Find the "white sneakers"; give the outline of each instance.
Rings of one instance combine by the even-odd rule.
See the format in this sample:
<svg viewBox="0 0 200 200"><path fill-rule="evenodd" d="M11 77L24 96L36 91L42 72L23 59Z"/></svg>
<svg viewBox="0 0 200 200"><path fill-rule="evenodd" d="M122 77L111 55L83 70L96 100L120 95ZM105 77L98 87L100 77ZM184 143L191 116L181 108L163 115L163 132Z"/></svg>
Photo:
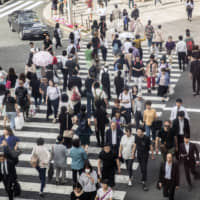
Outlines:
<svg viewBox="0 0 200 200"><path fill-rule="evenodd" d="M132 186L132 181L130 179L128 182L128 186Z"/></svg>

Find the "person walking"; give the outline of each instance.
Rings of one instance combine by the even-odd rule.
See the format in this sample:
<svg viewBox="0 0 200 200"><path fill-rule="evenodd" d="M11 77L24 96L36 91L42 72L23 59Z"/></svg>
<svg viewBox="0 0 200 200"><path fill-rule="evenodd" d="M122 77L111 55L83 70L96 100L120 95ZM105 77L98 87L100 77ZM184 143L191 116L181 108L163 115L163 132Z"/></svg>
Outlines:
<svg viewBox="0 0 200 200"><path fill-rule="evenodd" d="M104 63L105 66L107 59L107 54L108 44L106 39L104 35L102 34L101 33L100 40L100 45L102 56Z"/></svg>
<svg viewBox="0 0 200 200"><path fill-rule="evenodd" d="M135 138L135 142L133 148L133 160L135 157L135 153L137 149L137 159L139 163L140 168L142 176L141 181L142 186L144 191L148 191L148 187L146 186L147 176L147 168L149 156L149 152L151 149L152 155L152 159L154 159L154 157L153 146L152 146L150 138L148 136L144 135L143 128L139 127L137 130L137 134Z"/></svg>
<svg viewBox="0 0 200 200"><path fill-rule="evenodd" d="M185 41L183 41L183 36L179 36L179 41L176 45L176 52L178 56L179 67L180 71L185 71L186 58L187 54L187 47Z"/></svg>
<svg viewBox="0 0 200 200"><path fill-rule="evenodd" d="M125 162L129 177L128 186L132 186L132 172L133 156L134 158L133 151L133 147L135 142L135 138L132 134L131 136L131 128L126 128L125 131L125 135L122 136L120 144L119 153L119 158L123 158Z"/></svg>
<svg viewBox="0 0 200 200"><path fill-rule="evenodd" d="M175 50L176 45L174 41L173 40L172 36L170 36L169 35L168 40L165 45L165 46L167 53L168 59L170 64L172 64L173 59L172 55L172 51Z"/></svg>
<svg viewBox="0 0 200 200"><path fill-rule="evenodd" d="M31 154L31 161L34 157L37 158L37 162L36 167L35 167L39 174L40 183L41 183L39 195L40 197L44 197L44 190L46 183L46 170L48 166L50 159L50 153L44 145L44 141L45 142L43 138L38 138L36 144L37 142L37 146L34 147Z"/></svg>
<svg viewBox="0 0 200 200"><path fill-rule="evenodd" d="M161 162L159 173L158 187L161 188L163 188L163 195L164 197L168 197L169 200L174 200L175 190L177 190L179 187L179 169L177 163L176 164L173 160L173 157L171 153L168 153L166 157L166 161L162 163Z"/></svg>
<svg viewBox="0 0 200 200"><path fill-rule="evenodd" d="M78 127L75 132L77 132L75 133L79 136L81 143L81 144L87 153L88 150L88 147L90 143L90 137L92 133L91 127L89 126L91 126L91 122L89 117L88 116L86 112L86 107L85 105L81 105L80 112L75 118L74 116L74 123L77 123Z"/></svg>
<svg viewBox="0 0 200 200"><path fill-rule="evenodd" d="M56 120L58 112L60 97L61 96L59 88L56 86L52 80L49 80L49 86L47 88L46 100L47 108L47 115L46 117L48 121L49 115L50 115L52 111L52 107L53 107L54 115L53 123L56 123Z"/></svg>
<svg viewBox="0 0 200 200"><path fill-rule="evenodd" d="M101 22L99 24L100 31L100 35L101 39L105 38L106 37L107 25L105 19L101 19Z"/></svg>
<svg viewBox="0 0 200 200"><path fill-rule="evenodd" d="M120 163L118 158L116 157L119 155L115 155L111 149L110 145L109 144L105 144L102 151L100 152L97 166L98 170L98 174L103 180L108 179L108 184L110 187L114 187L115 185L115 178L116 164L117 166L118 172L119 174L121 172L120 167ZM98 192L97 193L98 195Z"/></svg>
<svg viewBox="0 0 200 200"><path fill-rule="evenodd" d="M170 153L173 155L178 151L178 147L177 136L176 132L172 129L172 124L170 120L165 120L163 128L158 132L158 135L157 135L155 144L156 154L158 154L159 150L158 148L160 147L160 150L164 161L166 160L166 156L169 152ZM160 145L159 143L160 141Z"/></svg>
<svg viewBox="0 0 200 200"><path fill-rule="evenodd" d="M156 59L155 61L155 57L156 56L152 55L151 54L150 59L147 63L146 70L147 81L147 85L148 93L151 93L151 89L154 90L155 90L155 79L157 75L157 69L158 67Z"/></svg>
<svg viewBox="0 0 200 200"><path fill-rule="evenodd" d="M135 61L132 61L132 73L134 84L136 84L138 87L140 93L142 90L142 85L144 73L144 65L142 61L141 59L140 61L140 56L136 56Z"/></svg>
<svg viewBox="0 0 200 200"><path fill-rule="evenodd" d="M143 120L145 125L146 135L146 136L150 137L150 133L152 130L152 140L155 141L156 134L155 132L154 123L157 117L156 112L156 110L151 107L152 102L150 101L146 101L145 105L146 107L145 111L144 109Z"/></svg>
<svg viewBox="0 0 200 200"><path fill-rule="evenodd" d="M189 137L185 136L184 139L184 144L183 142L180 146L180 156L184 163L184 169L187 182L189 186L188 190L191 191L193 187L191 180L190 171L193 175L195 180L200 178L200 175L195 168L196 168L196 164L199 165L199 151L195 143L191 143Z"/></svg>
<svg viewBox="0 0 200 200"><path fill-rule="evenodd" d="M136 97L133 102L133 111L135 119L136 131L140 125L140 120L143 124L143 116L145 104L144 99L142 97L142 93L138 93Z"/></svg>
<svg viewBox="0 0 200 200"><path fill-rule="evenodd" d="M105 200L113 200L113 192L111 188L109 186L109 180L107 179L102 179L101 182L101 188L98 189L97 194L95 200L98 200L103 198Z"/></svg>
<svg viewBox="0 0 200 200"><path fill-rule="evenodd" d="M63 138L64 137L58 136L55 145L53 145L51 153L52 153L51 158L54 162L54 166L56 171L56 185L61 184L61 185L65 184L66 173L66 169L67 165L66 166L67 157L68 153L66 148L63 144L64 141Z"/></svg>
<svg viewBox="0 0 200 200"><path fill-rule="evenodd" d="M57 50L58 46L62 47L61 41L62 35L59 25L59 23L56 23L54 31L54 36L56 40L56 48Z"/></svg>
<svg viewBox="0 0 200 200"><path fill-rule="evenodd" d="M9 200L13 200L14 198L14 190L13 185L16 181L17 180L17 176L14 164L11 160L7 159L3 149L3 147L0 147L0 179L3 183L5 190L8 196Z"/></svg>
<svg viewBox="0 0 200 200"><path fill-rule="evenodd" d="M120 25L120 19L122 16L121 10L119 9L117 4L115 4L114 7L115 7L113 11L112 12L111 17L112 15L113 25L114 29L117 30L118 30L118 29Z"/></svg>
<svg viewBox="0 0 200 200"><path fill-rule="evenodd" d="M10 127L13 131L15 127L15 118L19 112L18 106L16 101L14 97L12 97L10 91L8 90L6 90L2 105L2 110L5 109L6 115L7 117L10 121Z"/></svg>
<svg viewBox="0 0 200 200"><path fill-rule="evenodd" d="M181 104L183 104L183 100L181 98L177 98L176 101L176 105L172 108L170 116L170 121L173 121L178 118L178 114L180 111L184 111L185 115L185 118L189 120L189 117L187 111L183 105Z"/></svg>
<svg viewBox="0 0 200 200"><path fill-rule="evenodd" d="M72 159L71 165L72 173L72 177L73 183L76 183L78 179L77 178L77 174L79 174L79 177L83 171L85 161L89 158L88 157L85 151L80 145L80 141L79 139L75 139L72 141L72 145L73 145L70 151L69 155Z"/></svg>
<svg viewBox="0 0 200 200"><path fill-rule="evenodd" d="M154 33L155 33L154 28L151 24L151 20L148 20L148 22L145 28L145 35L147 39L148 43L148 44L149 50L152 45L152 41Z"/></svg>
<svg viewBox="0 0 200 200"><path fill-rule="evenodd" d="M159 74L157 79L158 89L158 96L162 97L162 102L165 102L165 100L167 96L167 94L169 87L170 82L169 73L166 72L165 68L162 68L160 73Z"/></svg>
<svg viewBox="0 0 200 200"><path fill-rule="evenodd" d="M123 92L124 84L124 79L125 78L121 77L122 72L120 70L119 72L118 70L117 75L114 79L114 83L116 91L117 98L119 98L119 95Z"/></svg>
<svg viewBox="0 0 200 200"><path fill-rule="evenodd" d="M131 13L131 18L132 18L136 21L139 17L139 10L136 4L134 4L133 8L134 8ZM133 1L132 0L132 2L133 2ZM129 8L130 8L130 7L129 6Z"/></svg>
<svg viewBox="0 0 200 200"><path fill-rule="evenodd" d="M190 21L191 23L192 19L192 13L194 8L194 4L193 0L187 0L186 5L186 9L188 21Z"/></svg>
<svg viewBox="0 0 200 200"><path fill-rule="evenodd" d="M200 62L197 58L193 58L192 62L191 60L190 71L190 78L192 79L192 83L193 93L194 96L199 95L200 87Z"/></svg>
<svg viewBox="0 0 200 200"><path fill-rule="evenodd" d="M157 29L155 30L155 34L154 43L155 41L157 48L158 46L160 53L162 50L162 46L164 39L164 35L162 30L162 26L160 25L158 25Z"/></svg>
<svg viewBox="0 0 200 200"><path fill-rule="evenodd" d="M120 39L119 41L119 35L117 34L116 33L115 38L112 43L113 50L113 54L115 58L116 61L117 55L118 57L121 52L122 44Z"/></svg>
<svg viewBox="0 0 200 200"><path fill-rule="evenodd" d="M98 179L96 171L94 170L89 162L90 161L86 162L84 166L83 171L79 179L79 183L80 183L83 189L83 190L88 197L88 200L94 200L96 196L97 188L96 186L98 182Z"/></svg>

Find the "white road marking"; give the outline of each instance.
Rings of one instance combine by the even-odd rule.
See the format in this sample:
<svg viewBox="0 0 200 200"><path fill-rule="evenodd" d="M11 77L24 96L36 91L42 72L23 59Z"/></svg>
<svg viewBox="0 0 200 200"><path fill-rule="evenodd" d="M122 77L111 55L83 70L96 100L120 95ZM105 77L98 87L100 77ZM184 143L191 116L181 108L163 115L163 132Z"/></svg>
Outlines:
<svg viewBox="0 0 200 200"><path fill-rule="evenodd" d="M30 10L38 6L43 3L45 3L43 1L39 1L30 6L24 9L25 10Z"/></svg>
<svg viewBox="0 0 200 200"><path fill-rule="evenodd" d="M11 8L15 6L17 6L17 5L22 3L22 1L17 1L17 2L7 6L1 9L0 8L0 13Z"/></svg>

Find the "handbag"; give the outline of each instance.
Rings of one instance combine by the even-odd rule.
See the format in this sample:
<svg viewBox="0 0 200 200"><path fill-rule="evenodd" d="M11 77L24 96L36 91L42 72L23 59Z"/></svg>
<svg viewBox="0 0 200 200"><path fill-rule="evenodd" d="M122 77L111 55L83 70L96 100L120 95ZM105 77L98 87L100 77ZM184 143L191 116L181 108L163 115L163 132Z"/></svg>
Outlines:
<svg viewBox="0 0 200 200"><path fill-rule="evenodd" d="M72 130L65 130L63 134L63 137L66 138L72 138L73 136L74 135ZM68 129L68 123L69 115L67 112L67 117L66 124L67 124L66 128Z"/></svg>
<svg viewBox="0 0 200 200"><path fill-rule="evenodd" d="M31 156L30 163L30 165L34 168L36 168L38 166L39 162L38 156L34 154Z"/></svg>
<svg viewBox="0 0 200 200"><path fill-rule="evenodd" d="M19 115L15 117L15 129L17 130L21 130L23 128L24 124L24 120L23 113L19 113Z"/></svg>

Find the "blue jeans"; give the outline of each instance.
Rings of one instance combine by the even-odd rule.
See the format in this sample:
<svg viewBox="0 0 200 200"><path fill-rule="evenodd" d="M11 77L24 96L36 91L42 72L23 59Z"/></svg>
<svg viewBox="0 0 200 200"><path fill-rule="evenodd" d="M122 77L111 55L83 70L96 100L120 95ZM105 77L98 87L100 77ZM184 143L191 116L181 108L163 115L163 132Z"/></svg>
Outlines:
<svg viewBox="0 0 200 200"><path fill-rule="evenodd" d="M132 5L132 9L134 6L134 0L129 0L129 8L131 8L131 3Z"/></svg>
<svg viewBox="0 0 200 200"><path fill-rule="evenodd" d="M59 104L59 98L58 98L54 100L51 100L51 105L53 108L54 114L54 118L58 117L57 116Z"/></svg>
<svg viewBox="0 0 200 200"><path fill-rule="evenodd" d="M151 126L145 125L145 128L146 134L149 138L151 134L151 130L152 132L152 139L155 140L156 136L156 132L153 126Z"/></svg>
<svg viewBox="0 0 200 200"><path fill-rule="evenodd" d="M39 174L39 178L41 183L40 192L44 192L43 191L45 187L46 181L46 168L40 168L39 166L36 168Z"/></svg>
<svg viewBox="0 0 200 200"><path fill-rule="evenodd" d="M93 101L93 97L92 93L88 92L86 93L87 99L87 109L88 117L91 117L92 109Z"/></svg>
<svg viewBox="0 0 200 200"><path fill-rule="evenodd" d="M148 47L150 48L152 45L152 38L149 38L148 41Z"/></svg>
<svg viewBox="0 0 200 200"><path fill-rule="evenodd" d="M8 117L8 118L10 121L10 128L13 130L15 126L15 122L16 112L8 112L6 113Z"/></svg>

